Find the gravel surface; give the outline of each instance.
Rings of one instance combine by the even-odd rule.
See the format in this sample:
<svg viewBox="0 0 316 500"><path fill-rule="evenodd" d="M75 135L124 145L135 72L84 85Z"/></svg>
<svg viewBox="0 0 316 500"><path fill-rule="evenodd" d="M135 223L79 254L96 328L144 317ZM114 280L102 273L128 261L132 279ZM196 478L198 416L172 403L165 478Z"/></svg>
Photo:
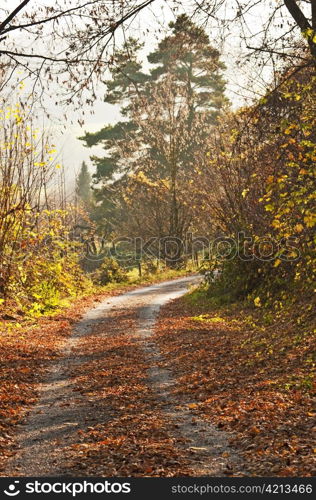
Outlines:
<svg viewBox="0 0 316 500"><path fill-rule="evenodd" d="M200 277L194 276L166 282L132 291L119 296L108 298L86 313L74 330L73 334L65 344L61 358L53 367L46 380L40 387L40 397L38 402L33 408L24 424L19 426L17 437L17 453L8 464L6 475L19 476L47 476L68 475L62 466L65 449L76 443L79 429L85 429L93 420L93 406L76 390L75 379L69 375L87 361L84 356L77 357L73 352L82 338L90 334L102 321L106 327L106 318L116 311L134 311L138 316L138 326L135 331L126 332L142 349L151 367L148 374L148 379L157 397L161 402L165 416L172 424L174 431L184 438L185 446L191 450L193 475L221 476L226 473L230 463L239 463L238 457L234 455L228 445L229 436L207 423L192 416L188 405L178 405L171 395L174 384L172 373L163 367L163 359L154 338L154 326L160 307L167 302L183 295L190 286L199 282Z"/></svg>

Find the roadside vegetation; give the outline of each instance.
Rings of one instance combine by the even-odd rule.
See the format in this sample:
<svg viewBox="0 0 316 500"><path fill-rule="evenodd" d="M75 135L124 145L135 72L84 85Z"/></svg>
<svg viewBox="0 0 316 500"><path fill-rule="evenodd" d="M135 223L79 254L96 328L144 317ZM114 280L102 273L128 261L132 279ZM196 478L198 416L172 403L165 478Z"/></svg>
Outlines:
<svg viewBox="0 0 316 500"><path fill-rule="evenodd" d="M177 380L173 394L180 404L189 398L192 413L231 434L230 444L244 460L244 474L254 476L315 476L315 442L313 436L315 432L315 334L316 322L306 300L298 300L295 308L288 306L276 313L269 309L255 308L244 302L237 302L219 306L216 300L209 297L205 290L195 290L185 297L164 307L156 328L156 339L165 359L165 366L171 368ZM229 472L234 475L234 469Z"/></svg>
<svg viewBox="0 0 316 500"><path fill-rule="evenodd" d="M71 42L63 60L41 55L42 65L36 69L28 62L39 57L3 49L0 68L1 90L14 76L18 90L8 98L1 94L0 125L0 360L1 370L0 401L0 447L5 459L10 452L13 426L19 423L37 397L37 384L60 353L62 344L85 309L105 297L139 286L199 272L205 276L203 284L183 299L165 308L156 336L165 358L178 377L177 397L187 392L194 398L192 409L219 427L233 432L232 445L240 448L249 472L254 475L311 475L315 446L310 439L315 431L315 388L316 176L316 77L315 64L316 24L314 2L280 1L261 31L263 38L251 34L258 46L249 55L259 73L269 67L269 83L260 80L261 90L239 108L227 98L227 68L217 38L201 20L199 8L223 27L231 20L220 19L222 2L215 2L211 12L207 1L196 5L197 16L175 12L174 18L146 57L142 40L126 35L109 57L109 48L97 49L106 36L112 37L122 24L154 1L133 4L127 16L115 23L103 1L59 12L56 17L69 16L69 29L75 26L77 12L94 25L88 30L53 32ZM67 104L74 98L90 106L96 99L94 84L101 79L105 102L120 110L120 119L95 132L83 131L80 140L91 152L90 164L82 162L73 187L68 187L68 173L60 162L58 149L48 131L40 129L35 104L43 95L23 96L24 79L35 79L34 88L41 84L44 67L46 80L65 79L68 84ZM28 3L23 1L13 16L0 25L4 38L20 26L11 22ZM41 37L36 16L26 14L30 36ZM238 4L236 19L245 28L248 10ZM271 31L269 27L282 7L285 20ZM53 7L41 7L41 13L56 21ZM95 146L103 146L104 156L93 155ZM83 44L88 58L78 65ZM111 23L103 34L102 14ZM80 72L92 75L91 81L81 80ZM284 23L290 29L276 38ZM256 7L259 2L249 2L249 10ZM94 47L92 32L99 41Z"/></svg>

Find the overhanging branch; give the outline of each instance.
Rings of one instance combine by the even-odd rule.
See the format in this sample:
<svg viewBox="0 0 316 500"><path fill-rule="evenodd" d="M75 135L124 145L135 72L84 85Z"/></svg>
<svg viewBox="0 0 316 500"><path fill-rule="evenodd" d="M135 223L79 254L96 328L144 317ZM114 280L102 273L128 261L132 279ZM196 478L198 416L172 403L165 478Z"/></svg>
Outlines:
<svg viewBox="0 0 316 500"><path fill-rule="evenodd" d="M9 24L16 16L30 1L31 0L23 0L19 6L11 12L11 13L0 25L0 32L1 34L6 25Z"/></svg>

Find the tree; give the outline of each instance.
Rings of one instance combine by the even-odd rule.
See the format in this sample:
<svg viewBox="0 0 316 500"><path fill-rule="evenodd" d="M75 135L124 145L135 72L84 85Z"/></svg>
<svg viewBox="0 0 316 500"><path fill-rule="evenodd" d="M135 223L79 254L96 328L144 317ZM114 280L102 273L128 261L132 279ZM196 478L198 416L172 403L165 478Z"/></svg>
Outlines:
<svg viewBox="0 0 316 500"><path fill-rule="evenodd" d="M202 221L214 220L223 237L229 238L231 251L227 259L220 258L214 251L215 266L223 268L223 278L219 286L222 294L234 298L249 296L255 290L260 291L260 297L271 304L279 292L282 301L286 295L283 291L290 288L293 297L299 289L302 294L311 294L316 271L315 244L315 162L316 144L314 107L316 82L313 67L307 66L294 74L289 66L279 77L276 88L251 107L241 109L222 118L215 132L209 139L209 160L195 181L195 189L200 201L199 215Z"/></svg>
<svg viewBox="0 0 316 500"><path fill-rule="evenodd" d="M288 57L301 63L310 62L310 53L315 61L316 55L316 0L284 0L276 2L250 0L244 3L237 0L230 2L226 0L192 0L196 7L195 11L213 22L217 23L221 30L224 37L230 34L233 26L240 28L240 39L248 50L248 57L251 53L265 55L271 58L276 57ZM309 56L295 53L295 49L305 41L309 49ZM300 38L295 37L300 29Z"/></svg>
<svg viewBox="0 0 316 500"><path fill-rule="evenodd" d="M57 1L50 5L39 5L28 0L22 0L14 10L1 8L3 19L0 23L0 68L2 74L1 91L11 83L29 78L33 81L32 99L41 99L44 89L49 83L54 83L54 94L57 88L62 89L65 100L68 104L80 101L92 105L96 96L96 84L104 76L104 71L113 60L113 53L115 46L115 37L120 28L124 30L128 21L132 21L143 10L158 3L153 0L123 0L111 3L101 0L75 2L74 0ZM315 59L315 50L316 11L315 0L286 0L275 2L251 0L243 4L238 0L231 2L224 0L188 0L179 6L178 0L172 0L167 4L176 12L181 8L195 18L199 23L204 22L203 16L217 26L225 37L231 34L233 24L239 25L239 35L249 53L264 54L271 58L279 55L285 57L293 55L293 45L297 47L297 39L294 35L299 28L311 53ZM304 64L306 57L300 53L295 57ZM258 23L253 21L260 10Z"/></svg>
<svg viewBox="0 0 316 500"><path fill-rule="evenodd" d="M96 96L95 91L96 82L103 76L105 68L111 59L115 33L129 20L154 1L153 0L112 2L110 6L105 0L83 1L79 2L71 0L53 2L53 5L39 5L29 0L23 0L12 10L1 8L3 20L0 24L0 43L1 71L7 70L1 81L1 91L10 83L30 78L33 82L33 98L41 98L45 87L52 81L63 89L66 102L70 103L76 99L92 104Z"/></svg>
<svg viewBox="0 0 316 500"><path fill-rule="evenodd" d="M32 0L23 0L14 10L2 9L3 19L0 25L0 51L2 68L10 68L7 78L3 79L2 87L6 86L16 69L34 80L34 85L39 91L43 89L44 82L54 81L66 91L66 98L70 103L76 97L84 97L91 105L95 96L95 82L102 77L104 70L112 60L115 35L119 28L123 29L128 20L132 20L144 9L155 4L154 0L112 2L111 6L103 0L75 2L70 0L60 3L55 1L53 6L33 6ZM293 46L290 39L295 31L299 28L308 44L311 54L315 57L315 45L316 11L315 0L284 0L272 5L267 0L260 3L260 9L265 15L265 20L258 23L258 27L253 25L253 16L259 9L258 3L254 0L243 5L239 1L231 2L224 0L188 0L183 6L184 10L201 21L201 16L218 23L227 36L231 31L232 22L240 23L241 27L240 36L251 50L265 52L270 55L276 54L287 55ZM170 8L179 9L179 3L175 0L170 2ZM33 46L31 50L24 50L24 46ZM15 36L22 33L23 38ZM253 47L252 40L258 45ZM86 90L90 90L91 94L87 95Z"/></svg>
<svg viewBox="0 0 316 500"><path fill-rule="evenodd" d="M18 104L10 107L2 107L0 117L0 270L0 307L7 298L20 309L37 314L58 306L60 294L75 294L87 284L78 264L78 255L84 246L77 242L73 245L69 235L78 215L74 207L67 207L62 193L58 192L63 183L61 166L55 163L54 156L55 151L50 142L50 138L44 131L40 134L33 125L27 112L23 111L23 107Z"/></svg>
<svg viewBox="0 0 316 500"><path fill-rule="evenodd" d="M86 208L89 208L92 200L91 181L91 175L85 162L82 162L81 169L77 177L76 182L76 194Z"/></svg>
<svg viewBox="0 0 316 500"><path fill-rule="evenodd" d="M130 218L138 221L138 230L144 234L144 228L148 227L149 235L176 237L180 239L191 224L193 200L187 201L186 196L196 168L195 155L205 147L205 139L215 125L218 114L227 101L224 96L225 83L222 76L224 67L219 58L219 52L211 46L208 36L185 15L180 15L175 22L170 24L171 34L159 43L156 51L149 55L148 59L154 66L148 74L144 74L137 59L139 44L134 40L130 40L116 56L112 70L113 79L107 82L106 102L122 104L122 113L126 120L105 128L94 134L87 133L83 138L87 146L102 143L107 153L106 158L92 158L97 168L94 180L102 185L100 189L108 193L111 189L116 195L123 188L126 203L126 196L130 189L133 194L128 201ZM135 204L138 191L141 187L140 179L146 187L146 205L150 204L150 192L155 205L159 202L158 209L147 211L142 216ZM146 219L150 211L157 214L156 223L147 224ZM159 192L165 195L156 197ZM158 215L164 213L163 219Z"/></svg>
<svg viewBox="0 0 316 500"><path fill-rule="evenodd" d="M219 51L211 46L209 38L203 29L192 22L188 16L184 14L179 16L175 22L171 22L172 34L164 38L159 44L157 50L148 56L148 61L158 66L151 71L152 77L157 81L165 75L170 75L175 84L180 87L185 87L187 103L189 111L189 127L195 113L201 111L209 111L208 120L212 123L223 105L223 95L225 84L221 74L225 67L219 59Z"/></svg>

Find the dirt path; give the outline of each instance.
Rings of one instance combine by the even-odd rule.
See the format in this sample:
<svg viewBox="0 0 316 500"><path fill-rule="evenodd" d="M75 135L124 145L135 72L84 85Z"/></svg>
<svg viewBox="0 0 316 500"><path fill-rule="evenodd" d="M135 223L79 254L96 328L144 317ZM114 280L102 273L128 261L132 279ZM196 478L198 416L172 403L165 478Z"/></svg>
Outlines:
<svg viewBox="0 0 316 500"><path fill-rule="evenodd" d="M87 313L77 325L72 336L64 346L63 355L55 365L40 389L40 398L27 420L18 430L16 455L8 464L6 474L20 476L40 476L92 474L99 475L210 475L218 476L229 472L232 467L240 466L238 458L228 446L229 435L194 417L190 410L190 402L178 404L171 395L174 382L171 371L163 367L163 359L153 336L154 325L160 308L163 304L184 294L189 286L198 282L199 277L188 277L136 290L106 300ZM129 386L124 385L120 377L129 377ZM152 435L155 443L154 449L149 441ZM174 455L174 460L166 459L168 453ZM159 468L159 462L165 464Z"/></svg>

